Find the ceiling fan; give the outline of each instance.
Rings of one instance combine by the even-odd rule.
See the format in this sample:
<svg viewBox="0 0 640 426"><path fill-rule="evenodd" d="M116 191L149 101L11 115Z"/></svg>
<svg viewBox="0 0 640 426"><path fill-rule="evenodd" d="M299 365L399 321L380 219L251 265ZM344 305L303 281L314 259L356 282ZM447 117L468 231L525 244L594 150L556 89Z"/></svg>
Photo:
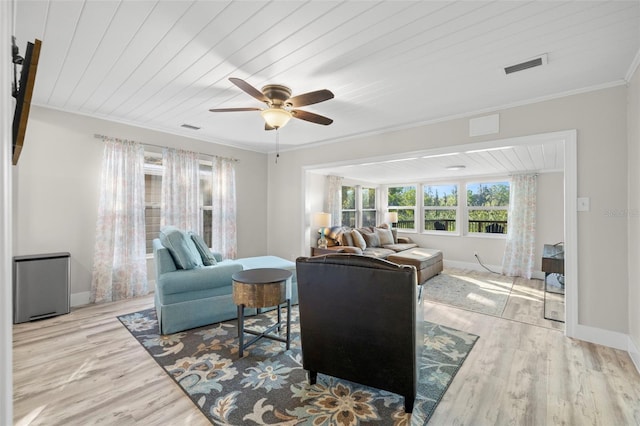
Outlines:
<svg viewBox="0 0 640 426"><path fill-rule="evenodd" d="M267 108L222 108L210 109L211 112L261 111L261 115L265 121L265 130L271 130L278 129L286 125L292 117L314 123L324 125L332 124L333 120L327 117L306 111L297 109L298 107L310 105L322 102L334 98L333 92L325 89L306 93L291 97L291 89L282 85L271 84L264 86L260 91L242 79L236 78L228 78L232 83L248 94L267 105Z"/></svg>

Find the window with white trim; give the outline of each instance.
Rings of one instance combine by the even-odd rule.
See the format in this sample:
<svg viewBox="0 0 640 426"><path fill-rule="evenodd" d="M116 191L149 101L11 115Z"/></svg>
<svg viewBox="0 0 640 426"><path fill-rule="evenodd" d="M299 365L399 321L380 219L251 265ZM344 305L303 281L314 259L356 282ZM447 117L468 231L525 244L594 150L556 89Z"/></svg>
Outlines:
<svg viewBox="0 0 640 426"><path fill-rule="evenodd" d="M457 232L458 200L458 184L438 184L434 185L422 184L423 194L423 226L425 231L452 232Z"/></svg>
<svg viewBox="0 0 640 426"><path fill-rule="evenodd" d="M361 226L376 226L377 222L376 197L376 188L362 187L360 188L361 200Z"/></svg>
<svg viewBox="0 0 640 426"><path fill-rule="evenodd" d="M342 226L348 226L353 228L365 226L375 226L377 222L376 188L364 187L359 185L349 186L346 185L342 187L342 198L341 221Z"/></svg>
<svg viewBox="0 0 640 426"><path fill-rule="evenodd" d="M145 152L145 162L144 166L145 180L145 225L146 253L149 254L153 253L153 249L152 240L159 237L160 227L162 188L162 177L163 173L162 154L151 152ZM212 201L213 197L212 188L213 173L212 166L212 162L201 160L199 173L200 177L200 208L202 209L203 231L203 239L209 247L211 246L212 220Z"/></svg>
<svg viewBox="0 0 640 426"><path fill-rule="evenodd" d="M482 233L503 234L507 234L507 229L510 185L508 181L494 181L490 182L471 182L466 184L466 216L468 224L467 233Z"/></svg>
<svg viewBox="0 0 640 426"><path fill-rule="evenodd" d="M405 185L403 186L389 186L387 189L387 194L388 200L387 204L389 212L398 212L398 217L397 228L404 230L412 231L415 230L416 206L416 185Z"/></svg>
<svg viewBox="0 0 640 426"><path fill-rule="evenodd" d="M354 228L356 227L356 190L355 186L342 186L342 197L341 222L342 226L346 226Z"/></svg>

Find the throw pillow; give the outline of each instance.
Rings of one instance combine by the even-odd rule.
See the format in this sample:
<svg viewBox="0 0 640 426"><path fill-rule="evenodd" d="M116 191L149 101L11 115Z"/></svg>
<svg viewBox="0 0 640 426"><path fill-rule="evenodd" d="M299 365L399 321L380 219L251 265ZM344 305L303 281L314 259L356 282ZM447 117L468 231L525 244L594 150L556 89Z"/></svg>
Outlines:
<svg viewBox="0 0 640 426"><path fill-rule="evenodd" d="M192 239L187 234L173 226L168 226L162 228L159 234L160 240L163 246L167 248L171 254L177 267L180 269L191 269L203 266L202 259Z"/></svg>
<svg viewBox="0 0 640 426"><path fill-rule="evenodd" d="M207 266L216 265L217 262L211 251L207 245L204 240L200 235L190 231L189 235L193 241L198 251L204 265Z"/></svg>
<svg viewBox="0 0 640 426"><path fill-rule="evenodd" d="M345 231L342 233L341 244L343 246L353 246L355 245L351 234L351 231Z"/></svg>
<svg viewBox="0 0 640 426"><path fill-rule="evenodd" d="M366 242L363 237L358 231L354 229L354 230L351 231L351 235L353 239L353 245L360 248L361 250L365 250L366 248Z"/></svg>
<svg viewBox="0 0 640 426"><path fill-rule="evenodd" d="M375 233L378 237L380 241L380 245L384 247L385 245L394 244L394 240L392 232L390 229L376 228Z"/></svg>
<svg viewBox="0 0 640 426"><path fill-rule="evenodd" d="M380 241L377 234L373 233L361 233L361 234L365 241L367 247L379 247L381 246Z"/></svg>

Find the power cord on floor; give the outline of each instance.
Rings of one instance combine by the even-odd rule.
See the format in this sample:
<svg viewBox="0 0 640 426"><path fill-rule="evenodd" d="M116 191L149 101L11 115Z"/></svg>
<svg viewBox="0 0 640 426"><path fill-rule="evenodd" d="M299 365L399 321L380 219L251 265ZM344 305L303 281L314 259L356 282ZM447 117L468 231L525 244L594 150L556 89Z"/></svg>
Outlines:
<svg viewBox="0 0 640 426"><path fill-rule="evenodd" d="M489 268L483 264L477 253L474 253L474 255L479 264L485 269L490 272L494 274L501 275L501 273L494 271Z"/></svg>

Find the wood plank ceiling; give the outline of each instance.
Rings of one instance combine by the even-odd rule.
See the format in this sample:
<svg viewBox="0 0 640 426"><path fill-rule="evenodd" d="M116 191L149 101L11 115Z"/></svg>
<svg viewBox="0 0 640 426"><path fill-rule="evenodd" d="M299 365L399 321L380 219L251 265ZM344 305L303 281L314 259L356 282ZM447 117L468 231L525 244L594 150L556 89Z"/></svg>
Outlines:
<svg viewBox="0 0 640 426"><path fill-rule="evenodd" d="M531 1L262 1L33 0L15 2L15 34L22 53L26 42L39 37L43 44L33 104L263 152L273 151L274 132L266 132L259 112L211 113L210 108L264 106L229 82L228 77L240 77L258 88L270 83L286 84L295 94L327 88L336 94L333 100L303 108L336 120L326 127L295 119L280 131L281 149L381 132L584 89L623 83L640 48L640 3L636 1L545 2ZM548 65L505 76L503 67L546 53ZM197 126L200 130L183 129L182 124Z"/></svg>

